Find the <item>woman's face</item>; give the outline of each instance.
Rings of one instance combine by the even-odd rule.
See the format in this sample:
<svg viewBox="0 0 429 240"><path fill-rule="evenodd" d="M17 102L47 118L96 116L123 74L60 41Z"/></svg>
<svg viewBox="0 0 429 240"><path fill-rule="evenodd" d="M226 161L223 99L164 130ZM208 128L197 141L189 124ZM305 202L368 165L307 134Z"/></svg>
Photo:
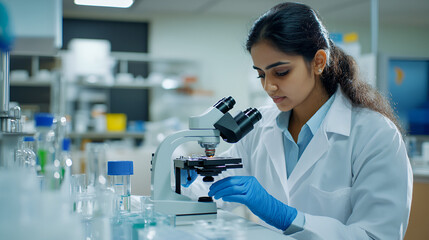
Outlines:
<svg viewBox="0 0 429 240"><path fill-rule="evenodd" d="M316 80L315 76L302 56L285 54L265 41L261 41L252 46L251 53L254 65L254 69L256 69L262 85L264 89L281 111L289 111L301 105L305 105L306 100L312 95L316 85Z"/></svg>

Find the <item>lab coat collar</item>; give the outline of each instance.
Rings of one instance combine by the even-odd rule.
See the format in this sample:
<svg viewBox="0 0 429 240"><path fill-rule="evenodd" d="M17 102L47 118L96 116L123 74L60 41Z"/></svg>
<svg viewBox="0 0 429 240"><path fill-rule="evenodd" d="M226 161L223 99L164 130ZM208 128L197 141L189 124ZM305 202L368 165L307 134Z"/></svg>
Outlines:
<svg viewBox="0 0 429 240"><path fill-rule="evenodd" d="M340 134L346 136L350 136L351 126L351 114L352 108L350 100L345 96L339 84L335 93L334 92L335 98L333 102L320 127L323 131ZM271 128L273 127L277 129L281 130L277 125L277 116L282 112L277 109L271 113L275 116L269 116L269 121L262 122L261 127Z"/></svg>
<svg viewBox="0 0 429 240"><path fill-rule="evenodd" d="M335 99L325 118L324 122L322 124L323 131L339 134L346 136L350 136L351 126L351 121L352 105L350 101L347 96L346 97L339 85L335 94Z"/></svg>

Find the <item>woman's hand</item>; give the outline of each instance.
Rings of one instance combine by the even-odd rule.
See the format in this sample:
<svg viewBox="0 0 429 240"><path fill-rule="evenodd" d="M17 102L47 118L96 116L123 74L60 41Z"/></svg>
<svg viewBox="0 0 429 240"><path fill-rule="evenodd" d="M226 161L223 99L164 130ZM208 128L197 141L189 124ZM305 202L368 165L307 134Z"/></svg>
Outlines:
<svg viewBox="0 0 429 240"><path fill-rule="evenodd" d="M222 198L224 201L241 203L245 205L256 215L269 224L282 230L286 230L296 217L297 213L296 209L285 204L276 199L267 192L260 184L255 177L249 176L235 176L222 179L214 183L210 188L208 195L218 199Z"/></svg>

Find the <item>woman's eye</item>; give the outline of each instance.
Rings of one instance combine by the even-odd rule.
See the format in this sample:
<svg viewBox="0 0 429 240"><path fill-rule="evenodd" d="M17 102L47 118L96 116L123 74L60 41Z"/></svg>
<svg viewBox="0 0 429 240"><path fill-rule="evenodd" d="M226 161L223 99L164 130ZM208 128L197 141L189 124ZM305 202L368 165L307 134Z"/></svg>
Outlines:
<svg viewBox="0 0 429 240"><path fill-rule="evenodd" d="M261 79L265 78L265 74L260 74L256 77Z"/></svg>
<svg viewBox="0 0 429 240"><path fill-rule="evenodd" d="M288 74L289 72L289 70L281 72L277 72L276 75L278 76L284 76Z"/></svg>

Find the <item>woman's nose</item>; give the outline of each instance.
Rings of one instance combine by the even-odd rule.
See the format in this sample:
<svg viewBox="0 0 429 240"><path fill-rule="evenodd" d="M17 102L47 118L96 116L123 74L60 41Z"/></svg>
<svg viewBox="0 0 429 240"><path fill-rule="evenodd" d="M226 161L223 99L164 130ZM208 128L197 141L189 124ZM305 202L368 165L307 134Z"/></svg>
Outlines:
<svg viewBox="0 0 429 240"><path fill-rule="evenodd" d="M267 79L266 78L263 84L263 87L266 92L273 92L277 90L278 88L276 84L271 81Z"/></svg>

